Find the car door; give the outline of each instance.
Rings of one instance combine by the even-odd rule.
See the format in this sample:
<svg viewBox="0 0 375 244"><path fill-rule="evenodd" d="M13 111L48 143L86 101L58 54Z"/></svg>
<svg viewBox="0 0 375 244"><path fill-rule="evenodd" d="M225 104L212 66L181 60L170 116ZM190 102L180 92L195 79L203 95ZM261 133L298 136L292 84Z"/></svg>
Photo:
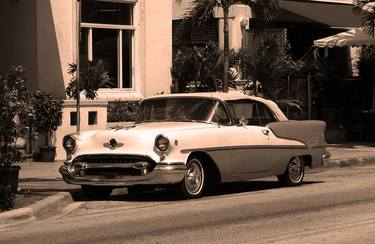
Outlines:
<svg viewBox="0 0 375 244"><path fill-rule="evenodd" d="M232 166L232 177L257 177L268 173L272 164L272 148L269 144L271 131L265 126L268 120L274 120L271 118L266 118L261 103L248 99L242 99L228 102L228 108L234 121L235 126L233 126L230 134Z"/></svg>

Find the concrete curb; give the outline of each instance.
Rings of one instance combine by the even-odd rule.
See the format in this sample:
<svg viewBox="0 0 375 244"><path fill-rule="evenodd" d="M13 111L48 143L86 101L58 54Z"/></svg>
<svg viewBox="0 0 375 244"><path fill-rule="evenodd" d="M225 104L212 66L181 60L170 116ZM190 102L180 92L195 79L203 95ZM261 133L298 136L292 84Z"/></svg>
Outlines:
<svg viewBox="0 0 375 244"><path fill-rule="evenodd" d="M375 157L360 157L356 158L352 157L354 158L333 159L330 159L328 163L323 166L328 168L332 167L348 167L358 165L375 163Z"/></svg>
<svg viewBox="0 0 375 244"><path fill-rule="evenodd" d="M69 192L61 192L54 195L50 196L31 205L30 206L5 212L0 214L0 226L11 223L33 219L44 218L52 215L60 210L69 203L73 202L73 198Z"/></svg>

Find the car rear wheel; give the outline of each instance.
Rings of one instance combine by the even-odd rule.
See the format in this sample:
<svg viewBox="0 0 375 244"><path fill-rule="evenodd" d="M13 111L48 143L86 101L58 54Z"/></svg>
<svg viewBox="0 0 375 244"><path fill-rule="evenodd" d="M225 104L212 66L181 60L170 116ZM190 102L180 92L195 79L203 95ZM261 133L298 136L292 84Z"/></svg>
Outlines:
<svg viewBox="0 0 375 244"><path fill-rule="evenodd" d="M108 187L100 186L96 186L82 185L81 188L85 195L90 198L92 199L99 200L107 199L110 195L112 192L112 188Z"/></svg>
<svg viewBox="0 0 375 244"><path fill-rule="evenodd" d="M301 185L304 177L304 163L302 158L300 157L293 157L289 162L286 170L284 174L283 175L279 175L277 176L279 181L282 185L290 186L294 186Z"/></svg>
<svg viewBox="0 0 375 244"><path fill-rule="evenodd" d="M186 199L191 198L197 198L201 197L203 193L206 186L206 177L204 168L199 158L191 158L187 164L186 169L185 175L183 180L179 185L179 190L182 197Z"/></svg>

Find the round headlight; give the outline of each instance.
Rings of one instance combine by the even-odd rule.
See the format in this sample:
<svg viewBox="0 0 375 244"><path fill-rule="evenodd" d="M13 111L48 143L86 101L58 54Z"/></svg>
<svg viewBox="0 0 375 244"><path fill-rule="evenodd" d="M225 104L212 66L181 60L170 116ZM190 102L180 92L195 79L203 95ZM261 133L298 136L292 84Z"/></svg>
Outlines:
<svg viewBox="0 0 375 244"><path fill-rule="evenodd" d="M66 151L71 152L75 151L76 147L76 143L75 139L71 136L65 136L63 140L63 147L64 147Z"/></svg>
<svg viewBox="0 0 375 244"><path fill-rule="evenodd" d="M155 141L155 147L160 151L165 152L169 147L169 142L168 138L162 135L161 135L157 136L157 137Z"/></svg>

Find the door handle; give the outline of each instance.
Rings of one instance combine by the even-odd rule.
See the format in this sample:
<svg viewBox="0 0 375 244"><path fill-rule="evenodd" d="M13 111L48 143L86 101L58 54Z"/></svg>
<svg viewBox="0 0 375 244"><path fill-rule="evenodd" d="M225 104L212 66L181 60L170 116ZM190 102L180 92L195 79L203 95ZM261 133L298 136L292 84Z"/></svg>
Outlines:
<svg viewBox="0 0 375 244"><path fill-rule="evenodd" d="M263 131L262 129L262 133L267 136L269 135L269 130L264 129Z"/></svg>

